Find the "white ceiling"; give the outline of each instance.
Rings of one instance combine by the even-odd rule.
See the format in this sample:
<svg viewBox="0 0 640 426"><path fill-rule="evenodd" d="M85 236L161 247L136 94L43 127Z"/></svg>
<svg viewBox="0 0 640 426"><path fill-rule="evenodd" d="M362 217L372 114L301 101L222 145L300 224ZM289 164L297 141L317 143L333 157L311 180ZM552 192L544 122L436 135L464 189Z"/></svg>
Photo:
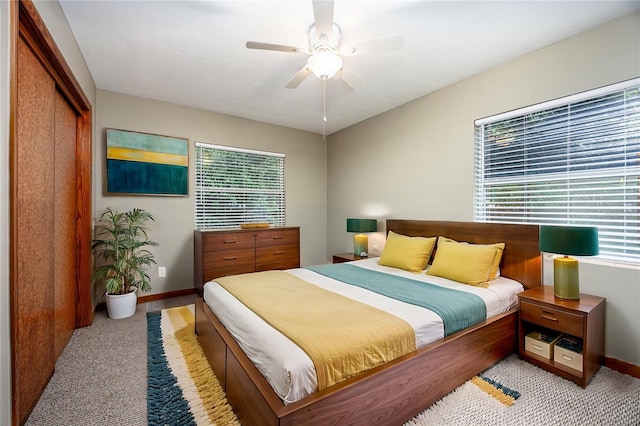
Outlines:
<svg viewBox="0 0 640 426"><path fill-rule="evenodd" d="M248 49L244 45L248 40L308 48L307 32L315 20L311 0L274 1L59 1L98 88L203 109L323 134L322 82L311 74L295 89L284 88L292 76L305 65L308 55ZM335 0L334 21L340 28L344 45L401 34L404 39L403 50L378 54L344 57L344 64L365 79L364 87L352 91L339 77L327 81L327 135L493 67L640 8L640 1L374 1Z"/></svg>

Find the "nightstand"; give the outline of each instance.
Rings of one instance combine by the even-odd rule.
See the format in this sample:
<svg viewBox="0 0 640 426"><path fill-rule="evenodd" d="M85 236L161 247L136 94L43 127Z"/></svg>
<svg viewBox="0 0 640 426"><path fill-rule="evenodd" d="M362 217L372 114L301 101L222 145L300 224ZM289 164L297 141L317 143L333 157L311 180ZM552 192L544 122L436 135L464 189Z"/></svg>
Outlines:
<svg viewBox="0 0 640 426"><path fill-rule="evenodd" d="M520 358L546 370L573 381L584 388L603 363L604 352L605 298L580 293L580 300L567 300L556 298L554 294L553 286L540 286L525 291L518 294L519 303L518 344ZM543 329L547 329L562 333L571 337L582 339L582 360L577 355L574 359L566 355L558 361L552 357L548 359L525 349L525 336L533 331L539 331ZM563 348L555 347L556 351Z"/></svg>
<svg viewBox="0 0 640 426"><path fill-rule="evenodd" d="M352 253L340 253L338 254L334 254L333 257L333 263L341 263L370 258L368 257L364 257L356 255Z"/></svg>

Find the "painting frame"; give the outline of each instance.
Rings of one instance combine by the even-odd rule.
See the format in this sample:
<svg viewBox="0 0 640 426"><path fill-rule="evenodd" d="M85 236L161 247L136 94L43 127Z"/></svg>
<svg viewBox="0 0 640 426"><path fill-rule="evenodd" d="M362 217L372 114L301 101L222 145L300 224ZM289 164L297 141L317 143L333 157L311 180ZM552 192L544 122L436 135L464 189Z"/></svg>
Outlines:
<svg viewBox="0 0 640 426"><path fill-rule="evenodd" d="M105 186L107 194L118 195L166 196L189 196L189 139L121 129L106 128L106 179Z"/></svg>

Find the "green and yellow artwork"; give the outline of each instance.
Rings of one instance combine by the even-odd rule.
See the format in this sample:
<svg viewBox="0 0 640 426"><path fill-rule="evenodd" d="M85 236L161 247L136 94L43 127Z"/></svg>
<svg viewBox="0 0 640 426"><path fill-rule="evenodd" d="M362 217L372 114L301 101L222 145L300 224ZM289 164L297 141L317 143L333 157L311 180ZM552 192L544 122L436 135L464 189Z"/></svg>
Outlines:
<svg viewBox="0 0 640 426"><path fill-rule="evenodd" d="M106 129L107 151L107 192L124 194L182 196L188 195L188 139L113 129Z"/></svg>

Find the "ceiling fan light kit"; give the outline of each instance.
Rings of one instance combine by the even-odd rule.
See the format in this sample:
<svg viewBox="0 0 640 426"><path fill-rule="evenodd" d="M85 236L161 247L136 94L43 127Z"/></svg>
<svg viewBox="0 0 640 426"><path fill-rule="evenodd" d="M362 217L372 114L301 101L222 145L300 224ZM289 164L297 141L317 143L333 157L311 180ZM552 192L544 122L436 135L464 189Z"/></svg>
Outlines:
<svg viewBox="0 0 640 426"><path fill-rule="evenodd" d="M336 73L342 69L343 63L339 57L333 53L327 50L322 50L310 56L307 63L307 67L320 79L325 80L332 78Z"/></svg>
<svg viewBox="0 0 640 426"><path fill-rule="evenodd" d="M312 0L314 22L310 27L307 34L308 42L308 48L251 41L246 42L247 48L311 55L307 62L291 79L285 87L290 89L297 88L302 82L307 77L312 73L322 80L330 79L342 71L339 76L352 90L365 83L360 76L352 70L344 67L341 56L361 55L402 49L403 43L403 36L396 36L359 42L352 46L341 46L341 30L337 24L333 22L334 16L334 2L326 0Z"/></svg>
<svg viewBox="0 0 640 426"><path fill-rule="evenodd" d="M342 69L343 63L339 56L335 53L337 48L340 44L340 29L334 22L332 25L332 34L327 34L319 33L315 23L310 27L309 34L309 43L312 53L307 62L307 68L315 75L322 80L326 80L332 78L336 73Z"/></svg>
<svg viewBox="0 0 640 426"><path fill-rule="evenodd" d="M313 74L323 81L323 121L326 122L326 81L334 77L341 71L340 77L352 90L364 84L363 80L354 70L343 68L343 62L340 56L347 56L402 49L403 40L402 36L398 36L381 39L365 41L353 46L341 46L341 30L333 21L334 15L334 2L325 0L312 0L315 22L311 26L308 33L309 49L291 46L249 41L245 44L247 48L285 52L298 54L302 53L311 55L304 66L292 77L285 87L291 89L297 88L308 75ZM323 124L323 138L325 133Z"/></svg>

